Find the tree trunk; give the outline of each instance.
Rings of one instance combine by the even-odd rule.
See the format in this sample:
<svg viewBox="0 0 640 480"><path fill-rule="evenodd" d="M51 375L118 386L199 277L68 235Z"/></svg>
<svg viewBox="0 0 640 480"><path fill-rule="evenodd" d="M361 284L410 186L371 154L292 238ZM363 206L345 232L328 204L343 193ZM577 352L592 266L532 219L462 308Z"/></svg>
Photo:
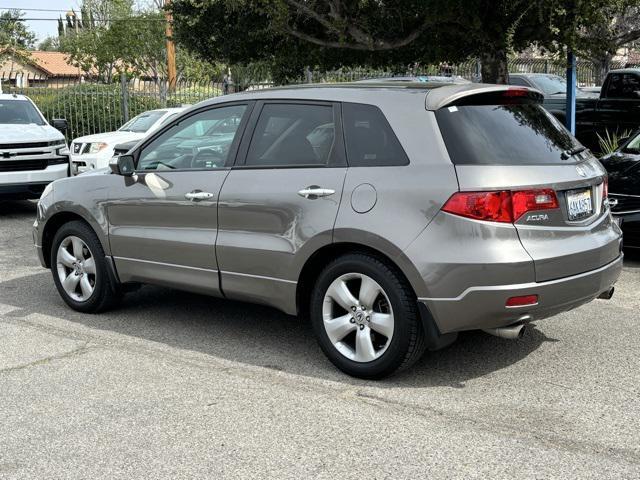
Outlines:
<svg viewBox="0 0 640 480"><path fill-rule="evenodd" d="M509 79L507 53L506 48L499 48L497 49L484 51L480 56L481 64L482 83L503 84L508 84Z"/></svg>
<svg viewBox="0 0 640 480"><path fill-rule="evenodd" d="M595 79L598 86L602 86L611 66L612 56L609 52L604 52L598 59L593 62L595 69L596 77Z"/></svg>

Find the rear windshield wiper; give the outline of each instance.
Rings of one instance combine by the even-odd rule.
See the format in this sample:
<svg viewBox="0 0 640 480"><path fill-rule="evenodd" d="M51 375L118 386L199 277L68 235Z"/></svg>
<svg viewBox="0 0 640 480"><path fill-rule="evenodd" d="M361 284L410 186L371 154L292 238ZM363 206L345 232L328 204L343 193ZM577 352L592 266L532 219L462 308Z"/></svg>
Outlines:
<svg viewBox="0 0 640 480"><path fill-rule="evenodd" d="M576 155L585 151L587 147L581 146L573 149L567 150L563 152L562 151L561 158L562 160L566 160Z"/></svg>

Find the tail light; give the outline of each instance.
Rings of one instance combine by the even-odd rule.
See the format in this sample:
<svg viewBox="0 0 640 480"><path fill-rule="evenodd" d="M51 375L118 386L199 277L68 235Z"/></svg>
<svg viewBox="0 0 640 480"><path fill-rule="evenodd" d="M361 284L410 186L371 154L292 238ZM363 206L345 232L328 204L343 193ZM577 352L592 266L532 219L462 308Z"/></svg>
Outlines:
<svg viewBox="0 0 640 480"><path fill-rule="evenodd" d="M556 193L551 189L541 189L537 190L509 191L475 192L459 192L453 195L441 209L445 212L473 219L506 223L513 223L529 211L536 211L554 209L559 207Z"/></svg>

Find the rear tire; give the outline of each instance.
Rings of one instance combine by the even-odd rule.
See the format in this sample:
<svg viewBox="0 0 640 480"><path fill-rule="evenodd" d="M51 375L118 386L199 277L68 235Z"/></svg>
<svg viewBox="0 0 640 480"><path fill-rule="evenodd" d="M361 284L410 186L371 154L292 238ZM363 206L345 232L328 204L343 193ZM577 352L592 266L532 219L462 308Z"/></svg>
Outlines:
<svg viewBox="0 0 640 480"><path fill-rule="evenodd" d="M86 313L96 313L107 309L113 306L120 300L121 296L109 275L104 250L95 232L86 223L79 221L72 221L62 226L55 234L50 253L50 265L56 287L63 300L74 310Z"/></svg>
<svg viewBox="0 0 640 480"><path fill-rule="evenodd" d="M311 296L310 317L321 349L336 367L351 376L368 379L379 379L411 366L421 357L425 349L425 338L417 309L417 300L409 283L395 267L372 255L365 253L352 253L337 258L327 265L319 276Z"/></svg>

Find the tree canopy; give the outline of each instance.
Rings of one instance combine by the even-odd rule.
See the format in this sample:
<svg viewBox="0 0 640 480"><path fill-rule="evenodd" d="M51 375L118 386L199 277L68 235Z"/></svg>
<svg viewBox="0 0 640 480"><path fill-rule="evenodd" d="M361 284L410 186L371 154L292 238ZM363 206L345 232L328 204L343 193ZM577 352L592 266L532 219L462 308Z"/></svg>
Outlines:
<svg viewBox="0 0 640 480"><path fill-rule="evenodd" d="M28 56L25 51L32 48L37 37L29 30L24 21L22 20L24 15L19 10L9 10L4 12L0 13L0 62L8 57L19 58L25 58Z"/></svg>
<svg viewBox="0 0 640 480"><path fill-rule="evenodd" d="M507 54L535 44L558 51L565 45L585 48L592 43L599 45L588 49L595 52L608 42L608 52L621 42L609 42L613 38L627 40L634 29L626 27L637 15L638 0L360 0L356 2L341 0L174 0L169 7L174 17L174 35L180 43L204 58L232 63L266 62L271 65L277 80L294 74L299 76L304 65L332 68L353 65L383 66L393 69L415 63L454 62L468 58L480 58L482 65L483 80L490 82L507 82ZM605 35L593 34L603 28ZM620 35L612 35L611 30L620 31Z"/></svg>

